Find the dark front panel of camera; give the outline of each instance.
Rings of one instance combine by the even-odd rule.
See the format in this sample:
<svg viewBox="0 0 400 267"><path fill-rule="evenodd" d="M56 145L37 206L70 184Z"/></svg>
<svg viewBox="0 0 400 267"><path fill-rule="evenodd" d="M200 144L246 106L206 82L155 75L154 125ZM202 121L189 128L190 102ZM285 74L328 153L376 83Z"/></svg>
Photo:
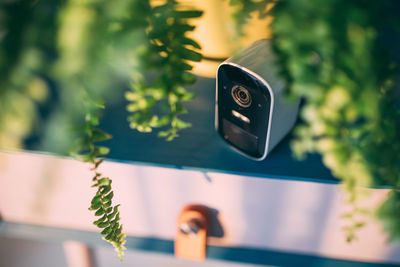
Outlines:
<svg viewBox="0 0 400 267"><path fill-rule="evenodd" d="M223 65L219 67L218 76L218 132L226 141L236 148L248 155L257 158L262 157L265 151L266 138L268 127L271 98L268 90L264 84L255 77L241 68L230 65Z"/></svg>

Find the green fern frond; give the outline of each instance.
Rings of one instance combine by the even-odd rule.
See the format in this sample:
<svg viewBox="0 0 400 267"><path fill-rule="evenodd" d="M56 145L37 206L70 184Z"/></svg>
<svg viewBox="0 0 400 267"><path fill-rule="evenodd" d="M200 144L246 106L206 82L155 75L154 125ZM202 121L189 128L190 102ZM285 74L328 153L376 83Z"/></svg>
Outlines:
<svg viewBox="0 0 400 267"><path fill-rule="evenodd" d="M124 245L126 242L125 238L126 236L123 232L122 224L120 224L120 213L117 208L121 205L113 205L112 201L114 194L112 190L112 180L108 177L104 177L98 170L98 169L104 160L104 156L108 154L109 150L107 147L96 145L96 142L104 141L110 139L112 136L97 127L99 123L100 115L99 109L103 109L105 105L100 102L93 103L93 101L86 101L86 103L90 103L93 105L88 108L85 118L84 132L79 141L78 150L74 155L76 158L82 161L91 163L92 167L91 170L95 173L92 179L93 183L92 187L97 187L97 191L91 202L89 210L95 211L95 216L100 217L92 223L102 230L100 235L103 235L103 239L112 244L120 260L122 261L125 249Z"/></svg>
<svg viewBox="0 0 400 267"><path fill-rule="evenodd" d="M196 28L187 21L202 16L202 11L184 9L176 0L167 0L164 4L153 7L149 7L146 14L140 14L146 18L148 42L136 52L141 59L143 69L152 70L158 75L153 83L148 83L143 76L136 77L132 82L131 91L126 93L126 99L130 102L126 109L133 114L128 117L131 128L144 132L150 132L155 128L169 126L169 129L159 132L159 136L171 140L178 136L179 131L192 125L181 120L179 116L188 112L182 103L190 100L195 96L183 87L193 84L197 78L189 72L192 68L191 62L199 62L203 56L199 53L200 45L186 35ZM158 110L159 114L155 115Z"/></svg>
<svg viewBox="0 0 400 267"><path fill-rule="evenodd" d="M113 207L112 200L114 194L112 190L111 185L112 181L107 177L102 177L101 173L97 172L97 168L101 163L102 159L95 160L95 165L94 169L95 175L93 178L94 183L93 186L98 188L96 194L91 201L91 205L88 209L95 211L95 216L101 217L92 223L102 230L103 239L112 244L115 249L120 260L122 261L125 249L124 245L126 242L125 238L126 236L122 231L123 229L120 223L120 213L118 210L119 204L114 206Z"/></svg>

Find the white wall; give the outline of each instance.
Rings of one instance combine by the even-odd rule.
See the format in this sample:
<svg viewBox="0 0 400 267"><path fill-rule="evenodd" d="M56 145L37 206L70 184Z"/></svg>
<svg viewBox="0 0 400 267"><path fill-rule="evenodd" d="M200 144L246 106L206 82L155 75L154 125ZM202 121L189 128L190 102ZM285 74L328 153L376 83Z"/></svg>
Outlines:
<svg viewBox="0 0 400 267"><path fill-rule="evenodd" d="M209 244L220 246L238 246L317 255L334 258L375 262L387 261L400 263L400 248L387 243L387 238L378 221L370 219L366 227L358 233L358 240L350 245L346 243L342 228L345 223L341 216L347 208L338 185L298 181L248 177L228 174L125 164L105 161L101 171L112 178L115 195L114 203L121 203L122 222L128 234L134 236L173 239L176 231L176 219L182 207L190 203L198 203L211 207L219 212L218 218L223 228L224 236L220 238L209 238ZM87 208L94 193L91 183L91 175L88 165L70 159L27 153L0 153L0 208L4 221L44 225L92 231L97 231L96 227L92 225L93 215ZM387 190L370 190L372 200L364 204L372 207L384 199Z"/></svg>

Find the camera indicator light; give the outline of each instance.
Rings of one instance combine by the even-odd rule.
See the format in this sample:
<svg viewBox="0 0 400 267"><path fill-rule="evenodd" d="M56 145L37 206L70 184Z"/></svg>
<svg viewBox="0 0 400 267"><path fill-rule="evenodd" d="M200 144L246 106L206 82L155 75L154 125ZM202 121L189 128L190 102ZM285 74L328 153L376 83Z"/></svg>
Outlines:
<svg viewBox="0 0 400 267"><path fill-rule="evenodd" d="M232 110L232 115L246 123L250 123L250 119L247 117L234 110Z"/></svg>

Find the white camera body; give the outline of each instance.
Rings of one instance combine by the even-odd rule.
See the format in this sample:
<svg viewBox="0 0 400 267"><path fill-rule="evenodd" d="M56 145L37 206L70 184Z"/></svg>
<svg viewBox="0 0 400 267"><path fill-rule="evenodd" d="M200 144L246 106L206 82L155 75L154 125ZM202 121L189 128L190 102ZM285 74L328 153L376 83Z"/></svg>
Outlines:
<svg viewBox="0 0 400 267"><path fill-rule="evenodd" d="M290 130L296 122L300 100L290 101L284 98L285 83L278 75L274 56L268 40L264 39L256 42L237 54L220 64L217 71L216 86L215 127L221 137L231 145L237 151L255 160L263 160L268 154Z"/></svg>

